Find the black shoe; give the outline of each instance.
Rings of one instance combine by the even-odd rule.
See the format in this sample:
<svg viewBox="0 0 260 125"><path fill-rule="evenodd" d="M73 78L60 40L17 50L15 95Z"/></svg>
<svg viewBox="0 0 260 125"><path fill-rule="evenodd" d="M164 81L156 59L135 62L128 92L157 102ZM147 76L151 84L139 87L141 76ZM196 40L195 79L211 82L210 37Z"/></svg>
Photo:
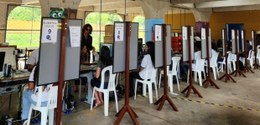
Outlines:
<svg viewBox="0 0 260 125"><path fill-rule="evenodd" d="M134 96L134 94L130 93L129 94L129 98Z"/></svg>

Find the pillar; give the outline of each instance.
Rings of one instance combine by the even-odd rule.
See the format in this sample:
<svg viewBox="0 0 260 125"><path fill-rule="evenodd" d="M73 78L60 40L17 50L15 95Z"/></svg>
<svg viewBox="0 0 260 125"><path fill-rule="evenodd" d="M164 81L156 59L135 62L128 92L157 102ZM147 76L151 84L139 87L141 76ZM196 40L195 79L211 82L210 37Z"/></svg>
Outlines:
<svg viewBox="0 0 260 125"><path fill-rule="evenodd" d="M55 2L52 0L39 0L41 6L42 12L42 17L48 17L49 15L50 9L53 8L62 8L66 9L67 8L71 9L75 9L77 10L81 1L82 0L55 0Z"/></svg>
<svg viewBox="0 0 260 125"><path fill-rule="evenodd" d="M0 43L6 42L5 41L6 30L5 30L7 26L6 22L7 23L6 19L7 21L7 3L1 3L0 6L0 15L2 15L0 18Z"/></svg>
<svg viewBox="0 0 260 125"><path fill-rule="evenodd" d="M209 27L209 23L210 17L212 13L212 10L210 9L191 9L192 13L193 12L196 22L196 33L199 34L200 34L200 31L201 27L207 27L205 28Z"/></svg>
<svg viewBox="0 0 260 125"><path fill-rule="evenodd" d="M145 41L154 41L153 34L153 28L154 24L163 24L164 22L164 17L166 10L167 12L168 7L170 7L170 3L169 2L154 0L141 0L143 1L139 1L144 13L145 18Z"/></svg>

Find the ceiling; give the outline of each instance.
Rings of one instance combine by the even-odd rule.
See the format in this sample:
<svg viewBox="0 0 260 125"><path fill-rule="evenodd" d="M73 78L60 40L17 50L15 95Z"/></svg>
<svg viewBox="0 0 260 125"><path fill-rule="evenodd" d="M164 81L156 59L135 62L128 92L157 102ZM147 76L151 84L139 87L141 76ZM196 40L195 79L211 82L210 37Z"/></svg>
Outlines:
<svg viewBox="0 0 260 125"><path fill-rule="evenodd" d="M176 10L177 9L185 9L187 10L191 8L202 9L211 9L215 11L227 11L248 10L256 10L260 8L260 0L156 0L162 2L167 2L172 5L170 6ZM79 9L89 11L100 11L101 9L101 5L100 1L102 1L102 11L110 11L119 13L124 14L125 12L128 13L143 13L140 3L140 1L150 1L148 0L81 0L79 7ZM39 5L39 0L0 0L0 3L9 3L22 2L23 4L34 5Z"/></svg>

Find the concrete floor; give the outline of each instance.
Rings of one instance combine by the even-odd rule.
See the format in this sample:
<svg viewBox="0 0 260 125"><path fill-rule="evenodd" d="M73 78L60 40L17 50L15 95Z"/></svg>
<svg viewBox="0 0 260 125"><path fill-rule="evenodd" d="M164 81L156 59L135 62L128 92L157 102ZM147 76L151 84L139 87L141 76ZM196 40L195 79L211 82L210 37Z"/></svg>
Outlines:
<svg viewBox="0 0 260 125"><path fill-rule="evenodd" d="M165 103L161 111L156 110L158 106L153 104L149 104L147 97L138 96L136 101L130 97L130 104L138 116L138 122L142 125L186 125L190 124L195 125L260 125L260 70L253 70L256 72L254 74L250 73L246 73L247 78L239 77L233 77L238 82L236 83L229 81L226 83L222 81L214 81L221 89L217 89L211 86L208 88L199 87L198 83L194 83L195 86L204 98L200 98L196 95L192 93L189 98L186 98L184 94L179 93L179 95L175 96L170 94L171 99L177 107L179 111L177 112L173 111L168 102ZM67 115L63 115L62 119L63 125L113 125L117 117L115 117L116 112L115 109L114 102L110 102L109 109L109 116L105 117L103 114L103 106L100 107L90 112L89 105L81 102L78 107L77 111L71 114ZM123 125L132 125L133 123L131 119L128 114L125 114L120 124ZM124 103L124 98L119 101L119 108L120 110ZM181 89L183 89L188 85L181 81ZM163 92L162 87L159 91L159 97ZM176 84L174 84L175 90L173 90L177 93Z"/></svg>

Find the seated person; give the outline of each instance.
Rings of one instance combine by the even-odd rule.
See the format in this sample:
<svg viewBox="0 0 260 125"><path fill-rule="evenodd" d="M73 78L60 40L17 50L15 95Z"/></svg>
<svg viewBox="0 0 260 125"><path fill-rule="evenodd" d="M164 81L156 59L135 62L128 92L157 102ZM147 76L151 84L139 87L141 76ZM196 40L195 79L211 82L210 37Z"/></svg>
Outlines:
<svg viewBox="0 0 260 125"><path fill-rule="evenodd" d="M81 47L80 60L80 64L89 64L89 55L90 57L88 50L87 51L87 46L85 45ZM78 92L78 86L80 82L79 80L75 80L74 91L74 92ZM82 81L82 83L87 83L87 77L80 77L80 78ZM86 88L85 86L84 90Z"/></svg>
<svg viewBox="0 0 260 125"><path fill-rule="evenodd" d="M145 50L145 54L141 62L141 66L138 72L132 72L130 73L129 84L129 95L130 97L134 96L134 79L146 79L145 77L145 73L150 69L154 68L155 59L154 46L154 42L150 41L148 42L146 42Z"/></svg>
<svg viewBox="0 0 260 125"><path fill-rule="evenodd" d="M94 46L92 46L93 56L93 61L98 61L99 59L99 55Z"/></svg>
<svg viewBox="0 0 260 125"><path fill-rule="evenodd" d="M89 64L90 53L88 52L87 48L88 47L84 45L84 46L81 47L80 60L80 64Z"/></svg>
<svg viewBox="0 0 260 125"><path fill-rule="evenodd" d="M33 71L32 70L38 62L39 53L39 49L34 49L36 50L33 50L31 55L28 60L27 63L26 67L29 72Z"/></svg>
<svg viewBox="0 0 260 125"><path fill-rule="evenodd" d="M22 112L21 117L23 122L27 120L28 118L30 107L32 103L35 104L36 104L38 96L37 91L34 91L35 86L34 82L36 77L37 76L35 72L37 72L38 68L35 67L37 66L35 66L32 71L29 77L29 79L28 88L23 92L22 103ZM49 88L44 88L44 90L42 92L42 106L46 106L47 104L48 98L48 94Z"/></svg>
<svg viewBox="0 0 260 125"><path fill-rule="evenodd" d="M93 87L100 87L101 81L100 83L101 77L101 73L102 69L108 66L112 65L112 59L110 57L110 51L108 47L107 46L103 46L101 49L99 61L98 61L96 69L95 76L91 81L92 88ZM100 92L95 91L94 94L96 100L94 108L95 107L97 107L103 104L103 100L102 93ZM104 88L108 88L107 87L109 80L109 74L106 73L105 76L105 81L104 81L105 83Z"/></svg>

